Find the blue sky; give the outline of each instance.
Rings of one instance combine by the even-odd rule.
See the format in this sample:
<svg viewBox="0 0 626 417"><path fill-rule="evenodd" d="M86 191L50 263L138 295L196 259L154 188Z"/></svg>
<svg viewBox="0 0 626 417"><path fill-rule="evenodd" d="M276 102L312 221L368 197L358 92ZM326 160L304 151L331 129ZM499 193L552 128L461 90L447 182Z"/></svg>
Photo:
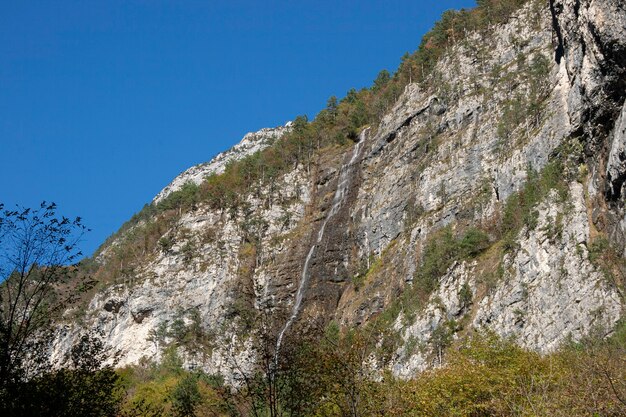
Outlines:
<svg viewBox="0 0 626 417"><path fill-rule="evenodd" d="M81 217L92 230L81 245L84 253L91 254L97 246L180 172L235 144L246 132L283 124L301 113L313 118L331 95L343 96L350 87L368 87L381 69L395 70L404 52L416 50L422 36L445 9L474 6L474 0L406 1L151 1L0 1L0 203L33 206L44 200L57 202L61 214Z"/></svg>

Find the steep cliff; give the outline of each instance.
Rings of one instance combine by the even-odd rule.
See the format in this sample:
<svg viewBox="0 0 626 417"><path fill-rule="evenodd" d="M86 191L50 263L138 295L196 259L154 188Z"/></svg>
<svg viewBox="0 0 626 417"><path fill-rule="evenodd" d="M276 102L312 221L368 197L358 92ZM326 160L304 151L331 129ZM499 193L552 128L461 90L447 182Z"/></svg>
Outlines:
<svg viewBox="0 0 626 417"><path fill-rule="evenodd" d="M396 375L407 376L440 362L447 346L473 328L488 328L503 336L514 336L522 346L548 353L570 338L576 340L594 331L609 335L623 314L626 235L624 192L626 173L626 7L620 0L552 0L547 4L530 0L501 21L488 21L481 30L460 30L463 38L449 42L421 81L409 80L379 115L326 146L311 144L303 159L286 162L289 135L305 135L306 121L246 136L241 144L207 164L186 171L158 195L148 210L102 249L96 268L101 284L85 303L78 322L68 320L60 330L54 353L60 359L80 330L94 327L120 356L120 364L136 363L143 357L158 359L166 343L195 325L205 337L181 347L188 365L231 374L233 363L250 365L255 358L254 335L269 325L281 344L285 335L334 321L347 328L381 322L395 336L390 367ZM237 175L252 178L245 189L235 187L237 205L217 177L227 175L225 162L238 159ZM279 170L253 159L263 148L282 161ZM173 205L188 181L202 187L184 202Z"/></svg>

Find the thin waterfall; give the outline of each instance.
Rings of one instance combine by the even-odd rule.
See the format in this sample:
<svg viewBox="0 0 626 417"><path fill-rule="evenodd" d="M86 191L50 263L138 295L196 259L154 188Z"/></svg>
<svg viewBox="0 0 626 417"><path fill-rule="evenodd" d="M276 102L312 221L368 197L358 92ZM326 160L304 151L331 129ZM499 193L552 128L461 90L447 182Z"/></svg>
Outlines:
<svg viewBox="0 0 626 417"><path fill-rule="evenodd" d="M274 362L276 365L278 359L278 355L283 341L284 336L299 314L305 290L307 286L309 277L309 266L316 249L324 237L325 229L330 219L338 213L343 203L350 185L353 168L359 157L369 128L365 128L361 133L358 141L352 151L352 155L349 161L343 164L338 180L337 187L333 200L331 209L323 222L316 239L314 243L311 247L307 255L302 272L301 277L291 315L280 332L278 336L275 353Z"/></svg>

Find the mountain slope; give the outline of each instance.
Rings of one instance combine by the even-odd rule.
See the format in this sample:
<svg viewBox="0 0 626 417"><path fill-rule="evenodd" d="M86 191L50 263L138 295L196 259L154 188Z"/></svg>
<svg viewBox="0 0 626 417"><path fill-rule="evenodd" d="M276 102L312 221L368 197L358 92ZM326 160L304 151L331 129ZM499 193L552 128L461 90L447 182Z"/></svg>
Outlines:
<svg viewBox="0 0 626 417"><path fill-rule="evenodd" d="M151 206L104 251L95 274L102 284L81 314L82 323L68 321L59 332L54 354L60 358L82 329L98 328L108 345L121 353L121 364L135 363L143 357L158 359L166 345L176 341L188 364L232 376L235 361L238 368L252 366L257 352L255 338L269 328L277 339L336 321L346 329L376 323L390 333L380 337L393 340L391 360L380 364L405 377L441 362L447 346L473 328L486 327L503 336L515 336L520 344L541 352L551 351L570 338L577 340L595 330L608 335L623 314L626 231L624 208L626 125L625 89L626 11L619 0L555 0L546 5L538 1L501 2L510 6L446 14L392 78L382 73L370 90L352 91L341 102L331 101L312 123L299 118L267 148L241 159L190 191L179 186L205 176L204 167L193 169L160 193ZM189 340L189 328L201 329Z"/></svg>
<svg viewBox="0 0 626 417"><path fill-rule="evenodd" d="M205 179L211 175L217 175L221 174L225 171L228 164L240 160L257 152L271 145L275 140L280 138L292 126L290 121L283 126L273 128L265 128L258 131L246 134L242 140L232 148L215 156L211 161L191 167L177 177L168 185L153 199L153 203L157 204L162 201L171 193L179 190L187 183L201 184Z"/></svg>

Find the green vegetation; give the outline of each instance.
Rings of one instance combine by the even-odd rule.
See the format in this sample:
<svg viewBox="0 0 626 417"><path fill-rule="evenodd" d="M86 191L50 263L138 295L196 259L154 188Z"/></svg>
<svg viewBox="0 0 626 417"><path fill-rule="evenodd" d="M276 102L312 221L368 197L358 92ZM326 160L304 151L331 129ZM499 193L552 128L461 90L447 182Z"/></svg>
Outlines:
<svg viewBox="0 0 626 417"><path fill-rule="evenodd" d="M503 212L503 216L500 233L505 243L505 249L508 250L514 249L517 236L524 226L530 231L535 229L537 225L538 215L536 207L541 201L544 201L552 190L556 190L559 201L562 202L566 201L568 194L568 190L566 180L564 176L564 166L560 159L556 158L551 161L538 173L531 168L528 169L526 182L520 191L512 195L507 200Z"/></svg>
<svg viewBox="0 0 626 417"><path fill-rule="evenodd" d="M453 342L451 335L459 324L451 320L433 336L433 344L442 349L453 345L442 366L415 375L407 380L399 380L386 371L378 373L366 365L367 358L380 347L380 340L370 328L343 332L333 323L320 335L314 338L302 337L289 343L290 348L283 354L272 378L266 378L261 368L243 376L245 381L239 388L231 390L225 387L220 377L210 376L198 371L184 371L172 351L168 352L161 365L142 365L121 370L120 375L127 393L122 405L122 416L145 416L155 415L174 416L305 416L328 417L353 416L521 416L554 415L583 416L592 415L617 416L626 413L626 327L622 322L610 339L594 337L564 346L557 352L543 356L520 348L512 340L502 339L491 333L473 333L461 341Z"/></svg>
<svg viewBox="0 0 626 417"><path fill-rule="evenodd" d="M469 307L472 303L473 295L470 287L468 283L466 282L465 282L459 291L458 295L460 303L463 308L465 308Z"/></svg>
<svg viewBox="0 0 626 417"><path fill-rule="evenodd" d="M418 294L425 298L438 286L439 280L447 271L455 261L474 258L491 245L488 234L478 229L472 227L467 229L461 236L455 237L453 233L452 228L448 226L430 235L424 246L421 265L417 270L413 286L417 289Z"/></svg>
<svg viewBox="0 0 626 417"><path fill-rule="evenodd" d="M589 247L589 252L588 256L590 261L601 271L608 283L610 285L617 290L623 299L626 299L626 261L620 251L614 247L605 235L600 235L593 239Z"/></svg>
<svg viewBox="0 0 626 417"><path fill-rule="evenodd" d="M209 375L201 371L191 371L183 369L181 360L173 346L165 350L162 360L159 364L143 362L136 366L123 368L117 371L126 394L121 403L121 416L127 417L152 416L199 416L203 415L222 416L234 416L229 391L224 385L223 379L218 376Z"/></svg>
<svg viewBox="0 0 626 417"><path fill-rule="evenodd" d="M418 50L413 54L404 56L397 73L398 79L422 83L427 81L439 59L454 45L465 40L468 34L479 32L484 34L495 26L507 21L510 15L530 0L479 0L476 7L472 9L450 10L444 12L441 18L427 34L423 37Z"/></svg>
<svg viewBox="0 0 626 417"><path fill-rule="evenodd" d="M500 81L500 73L502 69L498 67L493 69L492 76L495 83L503 81L505 86L510 89L516 84L528 85L528 91L519 92L509 97L501 103L502 113L497 126L497 133L502 143L509 139L515 130L525 122L526 131L539 125L540 117L544 109L544 103L548 95L547 83L550 66L548 59L542 54L537 53L533 56L530 65L522 54L518 55L517 70L511 74L507 74L506 78Z"/></svg>
<svg viewBox="0 0 626 417"><path fill-rule="evenodd" d="M51 369L51 363L39 360L29 370L35 373L29 377L2 381L0 392L0 414L7 417L18 416L81 416L94 417L117 416L125 392L119 376L112 367L103 365L106 355L99 337L84 334L71 349L69 361L63 368ZM45 344L29 347L37 349L34 354L49 354Z"/></svg>
<svg viewBox="0 0 626 417"><path fill-rule="evenodd" d="M154 329L149 332L148 340L155 344L156 348L174 348L183 347L189 352L195 354L207 355L212 351L214 339L214 335L207 332L202 326L200 312L196 307L187 311L179 310L172 321L163 321Z"/></svg>
<svg viewBox="0 0 626 417"><path fill-rule="evenodd" d="M360 288L364 285L367 280L369 276L376 274L381 268L383 263L383 258L385 257L385 253L384 253L377 257L373 253L365 259L361 260L361 263L358 272L353 276L352 281L355 291L359 291ZM389 247L384 250L384 252L388 251Z"/></svg>
<svg viewBox="0 0 626 417"><path fill-rule="evenodd" d="M432 293L438 286L440 280L455 262L474 259L479 256L492 245L489 235L485 232L477 228L469 227L462 232L455 233L450 225L430 234L423 247L420 259L420 264L417 269L412 283L407 285L399 295L376 317L374 326L379 329L390 329L401 313L405 324L413 321L417 313L425 304ZM461 288L459 295L462 306L467 307L471 304L472 298L471 290L467 284ZM390 340L390 344L398 341Z"/></svg>
<svg viewBox="0 0 626 417"><path fill-rule="evenodd" d="M262 334L256 345L269 347L267 358L261 349L260 366L239 375L240 385L235 387L226 386L221 376L184 368L174 346L166 348L158 364L147 361L115 371L108 367L100 368L99 361L89 361L91 351L75 351L76 368L61 370L30 381L12 399L20 408L5 415L67 415L140 417L145 416L305 416L326 417L355 416L490 416L551 415L585 416L590 415L617 416L626 413L626 326L622 321L608 340L598 336L567 344L556 352L543 356L520 348L511 340L503 340L491 333L473 333L463 340L454 342L451 336L459 328L456 322L450 321L435 331L431 343L440 351L451 347L441 367L416 374L408 380L399 380L386 371L379 373L366 364L371 354L385 348L383 337L373 328L343 331L333 322L320 334L291 338L282 353L278 364L274 366L272 350L276 339ZM420 349L413 340L411 350ZM384 356L378 364L385 366ZM83 348L92 349L88 342ZM268 369L274 373L267 378Z"/></svg>
<svg viewBox="0 0 626 417"><path fill-rule="evenodd" d="M544 357L517 347L512 341L502 340L490 334L472 336L457 349L451 352L447 364L443 368L427 372L406 383L403 389L411 393L405 397L398 413L388 415L451 415L502 416L527 415L618 415L625 410L625 405L620 399L625 394L624 367L616 363L603 363L611 357L624 359L624 343L604 342L599 340L565 348L558 352ZM615 391L609 387L619 381ZM581 383L588 376L588 383Z"/></svg>

